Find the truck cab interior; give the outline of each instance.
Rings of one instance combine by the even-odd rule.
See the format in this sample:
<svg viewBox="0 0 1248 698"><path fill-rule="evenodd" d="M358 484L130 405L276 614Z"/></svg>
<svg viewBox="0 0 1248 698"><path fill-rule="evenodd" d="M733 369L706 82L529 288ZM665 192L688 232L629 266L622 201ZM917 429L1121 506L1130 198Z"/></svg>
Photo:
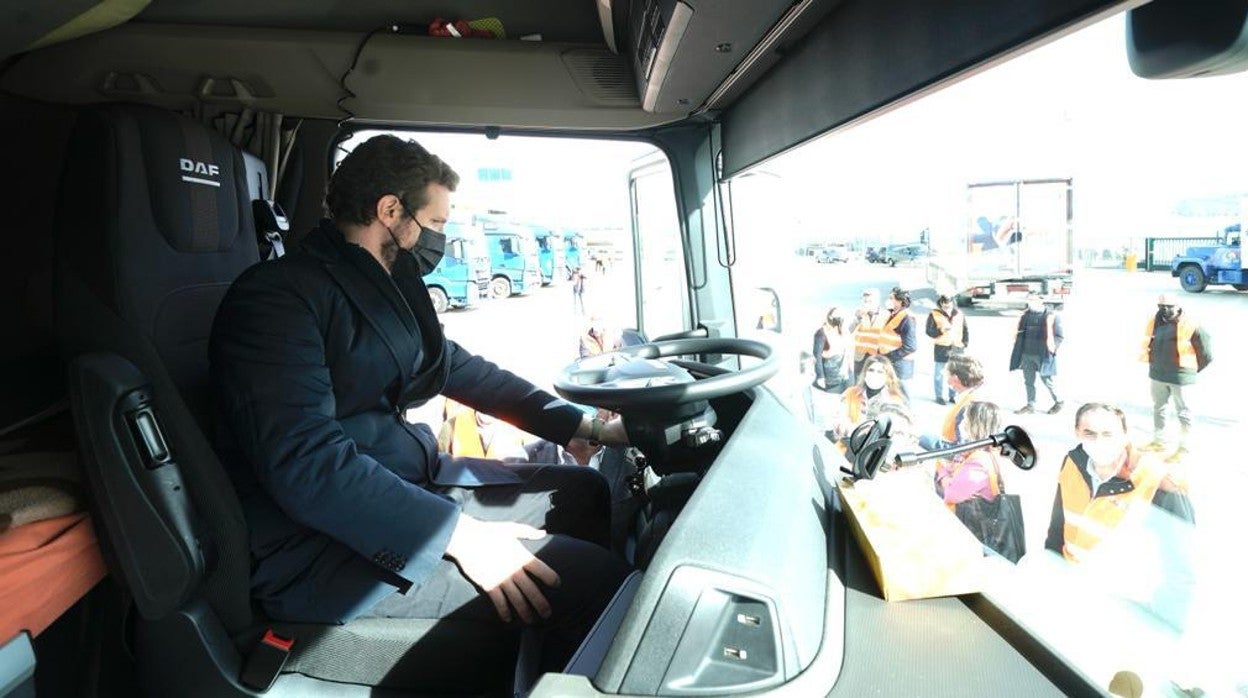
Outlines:
<svg viewBox="0 0 1248 698"><path fill-rule="evenodd" d="M832 493L838 457L762 384L775 369L767 346L741 338L730 285L732 232L719 185L740 172L821 135L862 122L1111 14L1132 11L1124 47L1139 75L1172 78L1242 70L1243 4L1082 0L935 3L912 0L816 0L721 3L696 0L551 0L541 3L368 0L291 3L74 0L3 7L0 121L9 135L1 194L6 215L0 370L0 493L23 503L6 512L0 586L0 695L356 696L553 695L1091 695L1105 691L980 594L889 605L881 597ZM647 520L628 525L638 566L564 673L535 676L528 642L446 622L369 620L319 627L264 618L248 600L248 538L239 503L211 447L207 337L216 308L233 278L268 255L276 232L289 249L321 216L324 191L339 144L365 128L436 128L458 132L604 138L650 143L670 162L684 265L683 338L627 350L644 361L617 368L583 361L555 383L578 401L635 415L629 434L651 463ZM295 638L279 668L266 664L281 638Z"/></svg>

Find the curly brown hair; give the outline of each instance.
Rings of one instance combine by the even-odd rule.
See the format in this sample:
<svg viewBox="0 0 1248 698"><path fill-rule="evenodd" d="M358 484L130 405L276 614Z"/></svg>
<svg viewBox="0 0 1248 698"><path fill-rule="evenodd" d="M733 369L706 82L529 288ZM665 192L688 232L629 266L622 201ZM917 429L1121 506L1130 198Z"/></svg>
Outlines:
<svg viewBox="0 0 1248 698"><path fill-rule="evenodd" d="M397 196L409 213L414 213L428 204L427 190L428 184L441 184L453 192L459 183L459 177L450 166L415 142L390 135L378 135L362 143L341 161L329 181L325 203L330 216L339 222L367 225L374 220L377 201L388 193Z"/></svg>

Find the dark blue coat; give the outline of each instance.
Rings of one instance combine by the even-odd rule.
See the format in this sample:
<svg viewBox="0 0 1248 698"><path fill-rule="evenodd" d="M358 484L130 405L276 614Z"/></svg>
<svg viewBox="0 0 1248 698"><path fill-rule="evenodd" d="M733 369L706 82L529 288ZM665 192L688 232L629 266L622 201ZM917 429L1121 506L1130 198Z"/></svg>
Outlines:
<svg viewBox="0 0 1248 698"><path fill-rule="evenodd" d="M240 496L250 533L253 596L271 617L291 621L342 622L358 615L392 592L421 584L442 557L459 512L456 504L426 488L431 485L473 486L517 481L500 462L453 458L437 452L435 437L428 427L404 422L402 412L441 393L557 443L567 443L582 418L580 410L445 339L413 258L401 253L391 276L365 249L347 242L328 220L312 232L301 250L251 268L232 285L215 318L210 347L212 375L218 413L218 450Z"/></svg>
<svg viewBox="0 0 1248 698"><path fill-rule="evenodd" d="M1046 308L1040 320L1044 328L1044 338L1046 342L1051 338L1055 351L1051 352L1045 350L1039 356L1041 363L1039 374L1043 377L1052 377L1057 375L1057 351L1064 339L1061 316ZM1020 370L1025 350L1025 324L1029 310L1025 311L1019 322L1012 350L1009 367L1009 371Z"/></svg>

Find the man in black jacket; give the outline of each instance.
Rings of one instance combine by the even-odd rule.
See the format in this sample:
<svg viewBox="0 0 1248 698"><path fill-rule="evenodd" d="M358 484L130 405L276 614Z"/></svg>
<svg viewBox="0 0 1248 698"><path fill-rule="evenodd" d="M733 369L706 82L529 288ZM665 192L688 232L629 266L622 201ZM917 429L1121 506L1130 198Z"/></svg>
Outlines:
<svg viewBox="0 0 1248 698"><path fill-rule="evenodd" d="M1047 414L1057 414L1063 409L1063 402L1059 397L1053 382L1057 372L1057 353L1064 338L1061 319L1058 315L1046 307L1038 294L1032 293L1027 296L1027 308L1020 318L1012 351L1009 371L1022 369L1027 401L1016 413L1025 414L1035 413L1036 394L1035 381L1037 374L1054 402Z"/></svg>
<svg viewBox="0 0 1248 698"><path fill-rule="evenodd" d="M220 417L219 448L242 502L251 536L253 596L269 615L280 620L333 623L363 616L438 618L450 616L495 623L542 622L549 628L547 668L558 668L571 654L629 570L609 549L609 500L605 481L593 470L572 466L504 466L496 461L452 458L437 452L435 435L425 426L406 423L403 411L440 393L584 454L592 442L625 443L622 424L601 421L445 339L421 277L440 260L456 173L416 143L380 135L358 146L340 165L330 180L325 204L331 216L311 232L300 251L252 267L235 282L218 311L211 338L212 375Z"/></svg>

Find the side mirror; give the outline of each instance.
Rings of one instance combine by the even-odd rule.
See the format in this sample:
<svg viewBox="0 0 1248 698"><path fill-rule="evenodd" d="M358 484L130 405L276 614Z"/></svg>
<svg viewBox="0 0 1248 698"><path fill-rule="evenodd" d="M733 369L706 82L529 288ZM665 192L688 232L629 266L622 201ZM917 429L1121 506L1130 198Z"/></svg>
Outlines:
<svg viewBox="0 0 1248 698"><path fill-rule="evenodd" d="M1200 2L1189 0L1155 0L1128 12L1126 27L1128 56L1131 69L1137 76L1150 79L1181 78L1229 74L1248 69L1248 0L1207 0Z"/></svg>

